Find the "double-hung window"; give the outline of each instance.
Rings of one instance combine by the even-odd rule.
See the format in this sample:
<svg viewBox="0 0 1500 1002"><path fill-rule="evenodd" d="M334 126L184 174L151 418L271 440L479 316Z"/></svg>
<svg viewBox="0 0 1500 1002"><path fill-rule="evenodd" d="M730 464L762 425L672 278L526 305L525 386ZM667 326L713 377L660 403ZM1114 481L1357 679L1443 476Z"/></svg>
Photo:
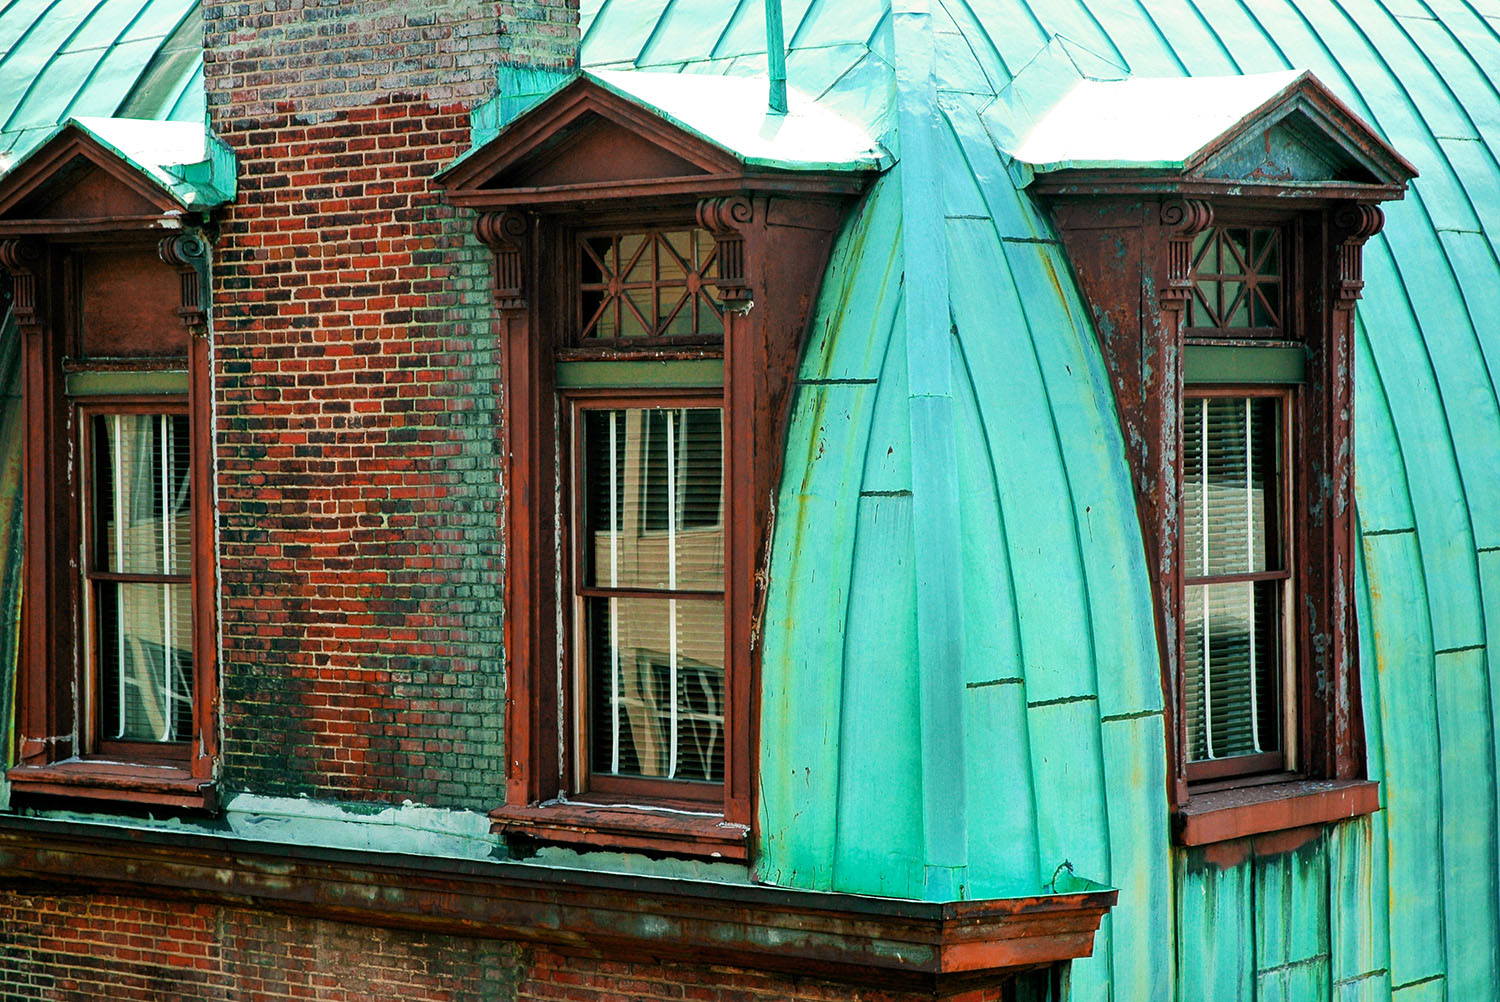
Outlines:
<svg viewBox="0 0 1500 1002"><path fill-rule="evenodd" d="M577 491L573 614L580 691L574 716L578 734L579 787L596 793L641 791L670 799L719 800L724 777L725 669L723 470L722 406L713 397L576 400L571 414L581 489Z"/></svg>
<svg viewBox="0 0 1500 1002"><path fill-rule="evenodd" d="M1290 550L1285 529L1288 395L1283 392L1229 388L1213 392L1188 390L1182 422L1184 605L1183 665L1190 780L1283 770L1293 759L1289 741L1296 730L1286 718L1296 710L1291 682L1292 650L1287 631L1292 596Z"/></svg>
<svg viewBox="0 0 1500 1002"><path fill-rule="evenodd" d="M873 175L873 163L766 165L684 130L639 99L584 75L567 82L439 176L452 203L478 210L476 233L492 253L504 405L506 799L490 813L498 832L520 845L555 844L746 860L753 842L760 621L790 399L807 322L847 202Z"/></svg>
<svg viewBox="0 0 1500 1002"><path fill-rule="evenodd" d="M0 263L12 286L11 316L19 339L25 436L23 594L16 701L17 761L6 775L16 796L82 798L194 809L213 807L217 748L213 554L210 497L210 369L207 318L208 243L174 200L151 188L155 216L142 216L142 191L129 167L72 124L56 136L58 174L8 175L0 184ZM52 191L80 179L89 183L88 217L5 220L5 206L27 206L28 191Z"/></svg>
<svg viewBox="0 0 1500 1002"><path fill-rule="evenodd" d="M1286 228L1279 225L1210 226L1194 238L1191 295L1186 328L1188 371L1181 412L1181 479L1182 641L1180 650L1187 778L1195 782L1288 771L1296 765L1298 644L1295 627L1294 535L1288 518L1292 490L1301 488L1294 461L1297 383L1283 383L1286 358L1299 359L1304 352L1286 326Z"/></svg>
<svg viewBox="0 0 1500 1002"><path fill-rule="evenodd" d="M79 408L79 425L86 464L80 503L84 626L83 659L88 668L90 745L102 753L138 759L157 758L185 745L193 735L194 701L192 566L193 553L191 436L186 408L144 404Z"/></svg>

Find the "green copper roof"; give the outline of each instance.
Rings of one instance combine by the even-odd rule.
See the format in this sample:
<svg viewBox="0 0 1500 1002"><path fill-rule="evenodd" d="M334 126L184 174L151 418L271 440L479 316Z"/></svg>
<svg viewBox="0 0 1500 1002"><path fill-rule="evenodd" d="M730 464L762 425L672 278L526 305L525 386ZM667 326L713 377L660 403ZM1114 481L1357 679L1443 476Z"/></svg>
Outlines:
<svg viewBox="0 0 1500 1002"><path fill-rule="evenodd" d="M1027 131L1019 144L1009 152L1038 171L1063 168L1146 167L1181 168L1201 150L1263 105L1289 90L1302 75L1295 70L1262 74L1206 77L1131 78L1101 81L1081 79ZM1162 108L1173 108L1172 114L1162 114Z"/></svg>
<svg viewBox="0 0 1500 1002"><path fill-rule="evenodd" d="M233 201L236 189L236 162L231 150L200 124L133 119L84 117L70 119L46 133L39 132L38 142L14 162L0 152L0 173L14 169L45 148L49 140L69 129L78 129L171 195L184 209L207 210Z"/></svg>
<svg viewBox="0 0 1500 1002"><path fill-rule="evenodd" d="M206 114L202 77L202 25L197 0L14 0L0 9L0 173L6 172L49 140L69 119L88 123L85 129L167 190L187 208L216 206L233 197L233 163L220 143L204 137ZM183 128L152 131L146 123L130 124L130 119L184 122ZM184 159L183 142L198 144L198 160ZM121 125L104 124L118 116ZM196 129L196 141L185 130Z"/></svg>
<svg viewBox="0 0 1500 1002"><path fill-rule="evenodd" d="M201 75L202 59L201 19L196 0L14 0L0 7L0 149L17 155L36 144L38 132L47 133L69 117L132 117L204 122L205 112Z"/></svg>
<svg viewBox="0 0 1500 1002"><path fill-rule="evenodd" d="M785 0L789 83L865 125L898 160L856 209L838 242L810 328L777 512L764 631L759 876L771 882L889 894L986 896L1044 887L1060 864L1122 891L1089 959L1072 965L1070 1000L1481 998L1500 983L1497 768L1500 674L1500 490L1500 12L1466 0ZM1421 173L1367 249L1356 345L1360 636L1369 772L1381 780L1384 811L1332 830L1297 853L1255 856L1237 864L1168 848L1158 664L1142 545L1117 418L1090 322L1047 216L1018 185L1027 178L1003 153L1081 80L1292 74L1308 69ZM583 5L584 66L748 75L766 72L760 0L594 0ZM1191 143L1175 101L1130 110L1163 162Z"/></svg>
<svg viewBox="0 0 1500 1002"><path fill-rule="evenodd" d="M776 115L768 110L768 80L761 76L734 77L706 74L684 86L682 74L602 69L588 75L603 86L652 109L671 122L736 155L748 165L798 170L866 170L887 165L890 159L861 125L818 104L815 99L796 89L789 90L789 113Z"/></svg>

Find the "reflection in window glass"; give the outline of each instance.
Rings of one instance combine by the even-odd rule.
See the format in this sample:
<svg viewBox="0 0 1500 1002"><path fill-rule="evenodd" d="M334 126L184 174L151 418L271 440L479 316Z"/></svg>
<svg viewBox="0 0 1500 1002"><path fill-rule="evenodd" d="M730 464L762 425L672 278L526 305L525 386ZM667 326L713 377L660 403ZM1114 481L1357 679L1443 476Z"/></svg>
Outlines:
<svg viewBox="0 0 1500 1002"><path fill-rule="evenodd" d="M713 407L592 409L583 412L583 545L580 592L585 651L583 657L590 691L588 723L590 767L597 774L721 782L724 764L724 552L722 410Z"/></svg>
<svg viewBox="0 0 1500 1002"><path fill-rule="evenodd" d="M88 569L93 665L99 691L101 736L108 740L167 742L185 740L192 730L193 677L191 575L192 547L188 418L183 414L94 414L89 427L92 508L86 514L90 532Z"/></svg>
<svg viewBox="0 0 1500 1002"><path fill-rule="evenodd" d="M1190 761L1206 761L1281 750L1282 605L1289 573L1283 556L1279 490L1282 435L1279 397L1211 397L1186 400L1183 424L1183 554L1186 583L1184 613L1184 670Z"/></svg>

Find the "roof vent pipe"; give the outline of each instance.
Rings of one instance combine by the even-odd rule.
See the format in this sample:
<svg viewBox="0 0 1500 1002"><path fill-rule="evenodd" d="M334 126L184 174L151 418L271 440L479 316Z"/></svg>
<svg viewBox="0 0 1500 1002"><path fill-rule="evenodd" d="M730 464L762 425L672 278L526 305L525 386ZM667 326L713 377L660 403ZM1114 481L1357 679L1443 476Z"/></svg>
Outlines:
<svg viewBox="0 0 1500 1002"><path fill-rule="evenodd" d="M769 108L771 113L783 115L788 113L785 51L781 0L766 0L765 18L767 35L767 50L769 77Z"/></svg>

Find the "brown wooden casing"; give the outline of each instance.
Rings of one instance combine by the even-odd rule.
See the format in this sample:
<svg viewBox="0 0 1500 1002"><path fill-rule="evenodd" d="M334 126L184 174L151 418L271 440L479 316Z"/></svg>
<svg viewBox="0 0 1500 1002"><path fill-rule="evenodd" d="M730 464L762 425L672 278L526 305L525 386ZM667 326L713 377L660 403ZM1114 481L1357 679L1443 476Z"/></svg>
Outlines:
<svg viewBox="0 0 1500 1002"><path fill-rule="evenodd" d="M1180 552L1181 415L1186 334L1182 267L1172 257L1219 212L1248 213L1244 218L1294 218L1302 239L1292 250L1297 265L1288 308L1290 332L1307 350L1306 382L1294 392L1294 475L1300 482L1291 513L1294 552L1300 554L1297 580L1298 771L1308 777L1349 780L1364 776L1363 732L1360 722L1353 593L1352 432L1352 342L1358 246L1378 225L1363 204L1312 202L1292 207L1183 200L1164 196L1060 198L1053 205L1054 217L1093 317L1118 407L1152 581L1167 714L1170 800L1180 807L1188 801L1181 667L1183 574Z"/></svg>
<svg viewBox="0 0 1500 1002"><path fill-rule="evenodd" d="M8 775L16 792L200 807L210 805L217 752L217 695L211 461L211 374L203 277L209 264L203 232L185 227L182 206L80 130L68 127L0 182L0 267L13 281L15 318L23 339L23 406L27 424L26 464L23 476L25 560L21 653L17 702L18 762ZM93 753L86 721L92 677L83 662L81 586L77 575L80 525L77 403L67 395L66 373L77 370L164 370L188 371L187 406L192 426L194 671L194 739L185 748L152 749L151 762L103 761ZM113 399L126 405L143 397Z"/></svg>
<svg viewBox="0 0 1500 1002"><path fill-rule="evenodd" d="M753 810L758 715L759 629L775 493L779 485L790 396L806 325L842 211L834 200L757 194L738 200L733 238L742 242L742 276L754 304L726 311L723 346L649 349L644 357L724 357L726 561L725 605L728 702L723 821L739 831L731 840L708 837L693 824L663 826L655 819L637 816L637 835L623 838L629 818L602 815L598 807L547 807L549 822L529 808L571 793L569 763L559 760L558 694L570 690L567 638L557 632L564 569L556 564L557 518L567 516L558 494L558 433L563 421L552 381L559 348L570 338L571 295L565 262L575 224L602 218L559 213L481 217L479 232L495 250L506 420L503 433L510 502L507 514L507 806L494 813L501 828L556 840L661 848L743 858ZM685 224L713 213L690 203L655 207L649 215ZM620 358L620 351L570 348L568 357ZM513 270L519 262L526 276L549 276L518 287Z"/></svg>

